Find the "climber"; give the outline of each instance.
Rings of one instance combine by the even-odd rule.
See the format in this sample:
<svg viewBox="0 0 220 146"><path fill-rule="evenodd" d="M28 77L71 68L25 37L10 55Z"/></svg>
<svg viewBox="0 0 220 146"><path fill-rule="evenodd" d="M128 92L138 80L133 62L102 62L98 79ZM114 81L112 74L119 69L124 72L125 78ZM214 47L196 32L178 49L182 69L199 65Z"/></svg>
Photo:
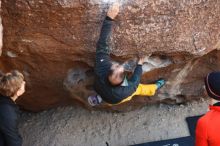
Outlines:
<svg viewBox="0 0 220 146"><path fill-rule="evenodd" d="M202 117L198 120L196 128L196 146L220 146L220 139L219 135L220 127L220 84L220 72L212 72L207 75L205 79L205 90L206 95L210 97L210 108L209 106L210 111L209 111Z"/></svg>
<svg viewBox="0 0 220 146"><path fill-rule="evenodd" d="M129 80L126 78L124 66L118 63L111 61L110 56L110 49L108 43L113 23L115 18L119 12L119 3L114 3L112 7L108 11L102 27L100 37L97 43L96 56L95 72L96 76L95 83L95 91L101 96L94 96L92 100L97 104L101 101L100 97L109 104L114 105L123 103L131 100L133 96L137 95L148 96L153 96L156 90L162 87L166 82L162 79L158 80L155 84L143 85L145 84L140 84L140 78L142 74L142 66L144 62L144 58L140 57L134 72Z"/></svg>
<svg viewBox="0 0 220 146"><path fill-rule="evenodd" d="M20 72L16 71L12 71L11 73L7 73L5 74L1 73L0 80L0 146L21 146L22 144L22 139L18 131L18 126L19 110L15 102L18 97L22 95L25 91L25 84L24 77Z"/></svg>

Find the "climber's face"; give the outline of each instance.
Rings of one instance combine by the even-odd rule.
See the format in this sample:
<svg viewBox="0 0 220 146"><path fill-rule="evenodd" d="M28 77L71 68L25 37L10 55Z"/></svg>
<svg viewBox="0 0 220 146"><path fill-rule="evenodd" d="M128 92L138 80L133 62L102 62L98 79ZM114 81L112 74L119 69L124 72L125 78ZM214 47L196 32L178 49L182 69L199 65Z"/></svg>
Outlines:
<svg viewBox="0 0 220 146"><path fill-rule="evenodd" d="M121 65L118 63L112 63L111 70L111 71L108 78L111 84L114 85L118 85L122 83L124 79L124 70L125 72L123 65Z"/></svg>
<svg viewBox="0 0 220 146"><path fill-rule="evenodd" d="M205 84L203 87L203 95L207 97L208 97L208 95L207 91L205 87Z"/></svg>
<svg viewBox="0 0 220 146"><path fill-rule="evenodd" d="M24 94L25 91L25 87L26 83L27 82L23 81L21 86L19 90L18 90L16 94L17 94L18 97Z"/></svg>
<svg viewBox="0 0 220 146"><path fill-rule="evenodd" d="M220 102L212 98L208 98L210 99L208 100L210 105L214 105L215 103ZM208 93L206 89L205 84L203 87L203 94L205 97L209 97Z"/></svg>

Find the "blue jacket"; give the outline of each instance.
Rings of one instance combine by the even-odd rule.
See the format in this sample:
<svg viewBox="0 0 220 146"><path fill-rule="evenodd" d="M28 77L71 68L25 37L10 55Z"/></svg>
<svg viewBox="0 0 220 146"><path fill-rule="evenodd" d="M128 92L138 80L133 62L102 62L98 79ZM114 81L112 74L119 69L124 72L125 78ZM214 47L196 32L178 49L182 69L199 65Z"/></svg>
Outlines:
<svg viewBox="0 0 220 146"><path fill-rule="evenodd" d="M22 146L22 139L18 131L18 126L19 110L17 106L11 98L9 97L0 96L0 146Z"/></svg>
<svg viewBox="0 0 220 146"><path fill-rule="evenodd" d="M95 74L96 74L95 83L95 89L97 93L101 96L104 101L111 104L115 104L119 103L124 99L132 95L136 90L140 82L140 78L142 74L142 66L138 64L132 76L128 81L128 86L113 86L109 83L108 78L108 73L112 65L110 57L110 50L109 46L108 41L109 40L113 22L109 17L106 17L106 18L103 23L99 40L97 44L96 55Z"/></svg>

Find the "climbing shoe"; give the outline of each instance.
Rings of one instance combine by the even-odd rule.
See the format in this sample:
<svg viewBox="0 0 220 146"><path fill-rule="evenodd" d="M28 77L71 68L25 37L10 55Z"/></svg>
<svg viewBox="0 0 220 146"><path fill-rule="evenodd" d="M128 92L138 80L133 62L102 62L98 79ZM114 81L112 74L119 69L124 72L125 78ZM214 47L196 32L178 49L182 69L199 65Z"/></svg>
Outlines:
<svg viewBox="0 0 220 146"><path fill-rule="evenodd" d="M101 104L102 100L102 99L100 95L92 95L88 97L88 102L91 106L95 106Z"/></svg>
<svg viewBox="0 0 220 146"><path fill-rule="evenodd" d="M158 79L155 84L157 85L157 89L159 89L165 85L166 81L163 79Z"/></svg>

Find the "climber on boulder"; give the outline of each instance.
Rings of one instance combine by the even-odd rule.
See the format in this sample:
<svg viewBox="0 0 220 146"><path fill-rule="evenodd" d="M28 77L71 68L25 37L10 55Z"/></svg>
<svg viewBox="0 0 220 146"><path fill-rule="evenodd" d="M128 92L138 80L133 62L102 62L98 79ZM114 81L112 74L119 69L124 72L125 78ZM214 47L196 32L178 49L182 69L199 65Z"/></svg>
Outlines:
<svg viewBox="0 0 220 146"><path fill-rule="evenodd" d="M119 3L114 3L112 7L108 11L102 27L100 37L97 43L95 69L95 76L96 74L95 83L95 88L96 92L100 95L102 99L109 104L115 105L126 102L132 99L132 97L136 95L145 96L152 96L155 94L156 90L160 88L165 84L165 80L161 79L154 84L140 84L140 80L142 73L142 66L144 62L143 56L139 58L137 65L130 79L128 81L126 77L124 66L118 63L111 61L110 56L110 50L108 42L115 17L119 14ZM98 103L101 99L93 99Z"/></svg>

